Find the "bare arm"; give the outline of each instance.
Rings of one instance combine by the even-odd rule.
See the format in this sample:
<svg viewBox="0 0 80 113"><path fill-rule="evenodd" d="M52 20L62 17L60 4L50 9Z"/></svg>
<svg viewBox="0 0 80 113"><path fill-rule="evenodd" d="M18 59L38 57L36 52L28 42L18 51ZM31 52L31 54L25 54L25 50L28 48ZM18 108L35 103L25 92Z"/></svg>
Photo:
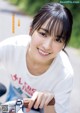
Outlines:
<svg viewBox="0 0 80 113"><path fill-rule="evenodd" d="M54 105L52 105L44 107L44 113L56 113L54 107Z"/></svg>
<svg viewBox="0 0 80 113"><path fill-rule="evenodd" d="M44 113L56 113L54 106L55 102L55 101L54 97L49 103L47 107L46 105L44 108Z"/></svg>

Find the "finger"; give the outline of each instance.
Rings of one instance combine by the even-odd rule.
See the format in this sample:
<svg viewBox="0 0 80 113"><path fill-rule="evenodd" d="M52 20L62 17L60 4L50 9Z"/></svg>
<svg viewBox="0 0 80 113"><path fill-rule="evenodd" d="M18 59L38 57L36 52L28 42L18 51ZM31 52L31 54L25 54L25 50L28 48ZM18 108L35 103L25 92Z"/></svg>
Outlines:
<svg viewBox="0 0 80 113"><path fill-rule="evenodd" d="M39 104L40 105L42 100L44 96L44 94L40 92L38 95L37 100L35 102L34 107L35 109L39 108Z"/></svg>
<svg viewBox="0 0 80 113"><path fill-rule="evenodd" d="M46 105L48 105L51 100L53 99L53 96L50 96L46 99L45 104Z"/></svg>
<svg viewBox="0 0 80 113"><path fill-rule="evenodd" d="M46 99L47 99L47 95L45 95L42 99L41 104L40 102L39 108L42 109L44 107Z"/></svg>
<svg viewBox="0 0 80 113"><path fill-rule="evenodd" d="M36 91L33 95L31 99L30 100L29 105L28 103L28 108L30 108L31 109L35 103L35 101L36 101L38 96L38 92Z"/></svg>
<svg viewBox="0 0 80 113"><path fill-rule="evenodd" d="M28 112L32 109L29 108L29 102L32 100L29 98L25 98L24 97L23 102L24 107L28 108L26 110L26 112Z"/></svg>
<svg viewBox="0 0 80 113"><path fill-rule="evenodd" d="M11 113L16 113L14 109L12 109L8 112Z"/></svg>
<svg viewBox="0 0 80 113"><path fill-rule="evenodd" d="M27 112L28 112L32 109L27 108L26 111Z"/></svg>
<svg viewBox="0 0 80 113"><path fill-rule="evenodd" d="M24 98L23 100L23 104L27 109L28 107L28 105L30 101L30 98Z"/></svg>

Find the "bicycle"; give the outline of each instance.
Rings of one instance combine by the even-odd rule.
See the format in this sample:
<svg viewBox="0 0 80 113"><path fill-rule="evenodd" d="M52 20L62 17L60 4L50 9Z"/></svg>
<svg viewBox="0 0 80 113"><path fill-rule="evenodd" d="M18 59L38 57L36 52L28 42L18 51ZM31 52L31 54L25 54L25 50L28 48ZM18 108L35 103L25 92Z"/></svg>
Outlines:
<svg viewBox="0 0 80 113"><path fill-rule="evenodd" d="M0 113L13 113L11 112L16 113L24 113L24 112L23 108L24 110L23 100L19 99L18 100L10 101L3 104L1 104L0 109ZM32 108L32 110L35 112L33 113L45 113L49 113L49 111L50 109L50 113L53 113L54 113L53 108L54 102L55 104L54 99L52 99L48 105L49 106L44 107L46 108L40 109L39 108L37 109ZM30 112L31 113L32 113L34 112ZM27 113L27 112L26 111L26 113Z"/></svg>

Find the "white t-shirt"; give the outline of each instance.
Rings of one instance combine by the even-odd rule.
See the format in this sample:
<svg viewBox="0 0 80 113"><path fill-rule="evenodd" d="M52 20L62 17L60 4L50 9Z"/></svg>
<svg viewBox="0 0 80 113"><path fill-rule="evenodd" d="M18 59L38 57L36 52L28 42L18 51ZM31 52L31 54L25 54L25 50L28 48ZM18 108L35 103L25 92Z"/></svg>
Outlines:
<svg viewBox="0 0 80 113"><path fill-rule="evenodd" d="M17 36L14 37L10 38L9 38L5 40L0 43L0 63L2 63L5 67L9 73L10 75L11 84L13 89L15 93L18 98L25 97L31 97L35 91L48 91L52 92L55 98L55 109L56 113L68 113L69 108L70 94L70 93L72 89L73 79L73 70L71 66L70 62L67 55L62 51L60 52L52 63L48 70L46 72L39 76L35 76L30 73L27 68L26 61L26 54L28 45L31 39L30 36L26 35L21 35ZM12 98L14 98L13 96Z"/></svg>

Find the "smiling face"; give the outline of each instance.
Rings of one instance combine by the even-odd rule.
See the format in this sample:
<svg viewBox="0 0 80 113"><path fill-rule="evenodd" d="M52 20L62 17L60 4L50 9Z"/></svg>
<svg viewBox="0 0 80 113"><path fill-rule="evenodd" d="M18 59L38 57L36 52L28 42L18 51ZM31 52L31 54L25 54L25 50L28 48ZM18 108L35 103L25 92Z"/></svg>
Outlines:
<svg viewBox="0 0 80 113"><path fill-rule="evenodd" d="M53 36L52 34L51 36L47 29L47 27L48 21L46 21L41 27L39 30L35 30L31 36L31 38L32 36L30 45L29 50L29 54L34 61L41 63L45 63L46 64L51 62L63 48L64 46L64 41L63 40L58 38L56 35L56 38L53 32Z"/></svg>

